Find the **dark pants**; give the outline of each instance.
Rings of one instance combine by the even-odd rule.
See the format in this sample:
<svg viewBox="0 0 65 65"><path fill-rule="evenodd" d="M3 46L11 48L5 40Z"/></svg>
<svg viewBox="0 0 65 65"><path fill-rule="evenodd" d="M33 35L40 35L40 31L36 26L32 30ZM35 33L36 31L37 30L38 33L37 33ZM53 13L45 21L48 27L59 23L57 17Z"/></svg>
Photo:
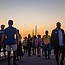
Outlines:
<svg viewBox="0 0 65 65"><path fill-rule="evenodd" d="M31 47L28 47L28 56L31 56Z"/></svg>
<svg viewBox="0 0 65 65"><path fill-rule="evenodd" d="M34 44L33 46L33 50L32 48L33 54L34 55L36 55L36 48Z"/></svg>
<svg viewBox="0 0 65 65"><path fill-rule="evenodd" d="M19 55L20 58L20 60L22 56L23 58L24 53L23 55L22 46L21 45L17 46L17 60Z"/></svg>
<svg viewBox="0 0 65 65"><path fill-rule="evenodd" d="M57 65L59 65L59 59L61 53L61 59L60 63L63 63L64 57L64 46L55 46L54 49L55 58L57 63Z"/></svg>
<svg viewBox="0 0 65 65"><path fill-rule="evenodd" d="M1 45L0 47L0 54L1 52Z"/></svg>
<svg viewBox="0 0 65 65"><path fill-rule="evenodd" d="M17 64L15 62L16 58L15 60L16 56L16 54L15 56L16 51L13 51L13 65ZM8 51L8 65L12 65L10 64L10 60L11 58L10 57L11 51Z"/></svg>
<svg viewBox="0 0 65 65"><path fill-rule="evenodd" d="M44 44L44 45L45 57L46 59L48 56L48 59L51 53L51 51L50 44Z"/></svg>
<svg viewBox="0 0 65 65"><path fill-rule="evenodd" d="M24 52L25 53L27 54L27 46L23 46Z"/></svg>
<svg viewBox="0 0 65 65"><path fill-rule="evenodd" d="M4 55L6 58L6 47L5 43L3 49Z"/></svg>
<svg viewBox="0 0 65 65"><path fill-rule="evenodd" d="M2 49L1 40L0 42L0 54L1 52L1 47Z"/></svg>

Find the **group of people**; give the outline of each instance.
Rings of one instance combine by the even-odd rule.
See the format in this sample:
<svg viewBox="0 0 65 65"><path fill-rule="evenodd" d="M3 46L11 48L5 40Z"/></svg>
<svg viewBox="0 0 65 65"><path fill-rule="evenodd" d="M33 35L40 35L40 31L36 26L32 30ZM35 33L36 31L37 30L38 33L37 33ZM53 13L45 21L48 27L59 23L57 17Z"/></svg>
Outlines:
<svg viewBox="0 0 65 65"><path fill-rule="evenodd" d="M42 38L41 35L36 35L38 36L34 35L33 34L32 38L30 34L28 34L28 37L24 37L23 43L22 41L21 43L22 36L20 34L18 29L12 26L13 24L13 20L9 20L8 23L8 27L4 29L5 25L1 25L0 36L0 51L1 53L1 48L3 48L5 58L6 56L6 52L5 54L7 48L8 56L8 65L11 65L10 60L11 48L13 51L13 65L17 65L15 61L16 61L16 57L18 60L20 56L20 60L22 55L23 56L25 54L27 54L29 56L33 55L37 55L39 58L41 55L41 48L42 50L42 56L44 51L44 54L46 60L47 58L50 59L51 50L54 49L55 59L57 63L57 65L65 65L63 63L65 52L65 34L63 29L61 29L61 23L59 22L56 23L56 27L53 31L52 29L51 37L48 33L49 33L47 29L45 32L45 36L44 34ZM23 52L22 49L22 45L23 47ZM32 47L32 52L31 50ZM60 57L61 55L61 59Z"/></svg>
<svg viewBox="0 0 65 65"><path fill-rule="evenodd" d="M26 49L26 53L27 53L27 49L28 49L28 55L31 56L31 48L32 48L33 55L36 55L36 49L37 49L37 55L39 57L41 56L41 48L42 48L42 55L44 50L44 54L45 54L45 59L47 59L47 58L50 59L51 49L54 49L54 55L55 55L55 59L57 63L57 65L65 65L63 64L64 56L65 56L65 33L64 33L64 30L61 28L61 23L59 22L56 23L56 28L52 30L51 36L50 35L48 35L49 32L48 32L48 30L45 31L45 35L43 35L43 37L41 38L41 35L38 35L37 37L34 35L32 38L31 35L28 35L28 39L25 36L24 43L23 43L24 53L25 53L25 49ZM27 41L27 43L25 41ZM27 39L27 40L26 39ZM25 43L26 43L26 44Z"/></svg>
<svg viewBox="0 0 65 65"><path fill-rule="evenodd" d="M33 34L32 38L30 34L28 34L28 37L25 37L22 43L22 44L24 51L23 50L24 54L28 54L28 56L35 55L37 55L39 58L42 54L43 55L43 50L45 50L45 57L47 60L47 55L50 60L51 49L50 36L49 34L48 36L48 31L45 31L45 36L44 34L42 38L41 35L36 35L38 36L34 35ZM48 55L47 53L48 50ZM42 53L41 52L42 50Z"/></svg>

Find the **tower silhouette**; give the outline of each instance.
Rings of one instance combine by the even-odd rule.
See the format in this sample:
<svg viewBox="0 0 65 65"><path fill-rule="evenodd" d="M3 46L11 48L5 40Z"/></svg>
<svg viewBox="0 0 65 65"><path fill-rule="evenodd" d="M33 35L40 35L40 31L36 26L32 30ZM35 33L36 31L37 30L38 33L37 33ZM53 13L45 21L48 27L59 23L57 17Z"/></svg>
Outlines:
<svg viewBox="0 0 65 65"><path fill-rule="evenodd" d="M35 25L35 34L37 37L37 25Z"/></svg>

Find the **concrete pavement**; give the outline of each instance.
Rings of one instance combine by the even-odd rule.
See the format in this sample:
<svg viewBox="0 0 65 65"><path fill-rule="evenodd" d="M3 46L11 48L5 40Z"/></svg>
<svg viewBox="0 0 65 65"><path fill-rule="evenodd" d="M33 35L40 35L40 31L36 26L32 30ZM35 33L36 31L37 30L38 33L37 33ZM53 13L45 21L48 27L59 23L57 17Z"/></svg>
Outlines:
<svg viewBox="0 0 65 65"><path fill-rule="evenodd" d="M38 57L36 56L32 56L30 57L26 55L24 55L24 57L20 60L15 62L19 65L56 65L56 63L53 55L51 55L51 59L49 59L49 60L44 58L44 56ZM0 61L0 65L7 65L7 59ZM11 60L11 65L12 65L12 58ZM64 59L64 63L65 65L65 61Z"/></svg>

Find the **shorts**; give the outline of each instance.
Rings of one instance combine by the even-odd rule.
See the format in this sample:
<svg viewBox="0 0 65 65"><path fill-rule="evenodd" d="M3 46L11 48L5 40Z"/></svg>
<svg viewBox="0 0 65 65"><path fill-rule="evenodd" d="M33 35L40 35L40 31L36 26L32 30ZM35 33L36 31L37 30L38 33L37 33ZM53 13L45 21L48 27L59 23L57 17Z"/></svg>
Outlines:
<svg viewBox="0 0 65 65"><path fill-rule="evenodd" d="M6 47L7 51L11 51L11 49L14 51L18 50L17 49L17 44L13 44L15 45L6 45Z"/></svg>

